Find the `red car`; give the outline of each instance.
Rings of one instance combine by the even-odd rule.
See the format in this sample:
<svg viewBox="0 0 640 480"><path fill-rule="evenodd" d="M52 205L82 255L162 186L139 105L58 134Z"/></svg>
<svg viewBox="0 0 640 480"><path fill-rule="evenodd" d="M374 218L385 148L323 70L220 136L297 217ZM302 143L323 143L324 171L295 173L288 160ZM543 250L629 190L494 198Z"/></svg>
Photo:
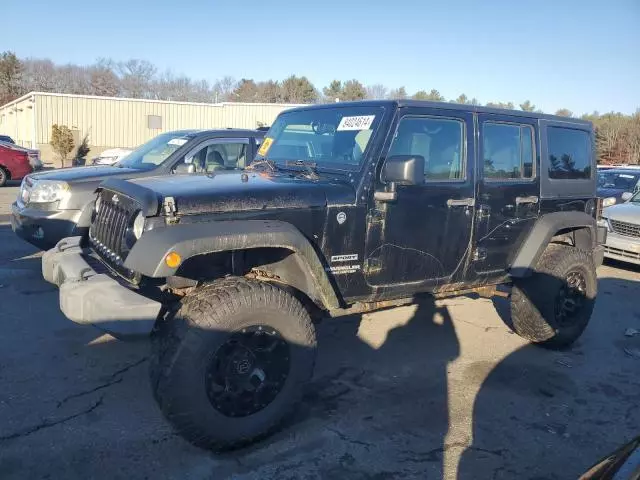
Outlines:
<svg viewBox="0 0 640 480"><path fill-rule="evenodd" d="M0 187L4 186L8 180L22 180L26 175L42 168L39 151L25 148L8 142L0 141Z"/></svg>

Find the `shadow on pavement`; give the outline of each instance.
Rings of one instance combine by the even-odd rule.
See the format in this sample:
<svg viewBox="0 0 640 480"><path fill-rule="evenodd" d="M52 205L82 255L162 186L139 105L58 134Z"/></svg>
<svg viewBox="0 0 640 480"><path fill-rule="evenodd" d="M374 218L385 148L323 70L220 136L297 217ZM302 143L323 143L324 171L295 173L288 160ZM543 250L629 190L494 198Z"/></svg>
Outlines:
<svg viewBox="0 0 640 480"><path fill-rule="evenodd" d="M0 301L15 304L1 308L6 321L0 341L0 376L6 392L0 394L0 470L17 478L87 476L95 478L124 478L136 471L140 477L159 475L168 478L185 478L198 471L197 478L415 478L440 479L445 475L444 455L453 446L447 438L455 420L450 417L451 363L463 356L450 310L427 296L415 306L390 310L384 315L356 315L327 321L319 326L316 373L295 413L275 435L241 450L215 456L187 445L168 428L152 399L145 372L148 352L146 342L126 343L106 338L92 328L80 327L62 318L57 305L57 291L39 278L39 258L20 259L38 251L27 244L7 243L12 229L0 225L0 243L10 246L0 259L0 269L27 269L30 275L0 290ZM572 350L557 353L527 344L498 363L465 358L463 381L482 383L473 408L473 437L462 445L464 450L458 466L458 478L511 478L550 479L575 478L608 451L637 434L640 416L636 400L640 385L637 375L640 361L624 352L639 346L640 337L623 337L620 327L638 325L640 318L624 318L625 301L640 294L639 283L606 277L599 282L600 292L591 324ZM495 306L508 324L509 306L499 302ZM24 453L39 457L38 464L25 459ZM31 314L15 317L30 303Z"/></svg>
<svg viewBox="0 0 640 480"><path fill-rule="evenodd" d="M625 336L626 327L640 328L640 311L633 306L640 293L640 282L606 277L599 279L595 309L586 331L571 348L561 351L551 351L529 344L513 352L496 365L479 362L471 364L466 373L468 379L482 380L481 388L475 399L473 411L473 441L462 454L457 477L463 480L479 478L506 479L514 478L551 479L577 478L604 456L640 434L640 410L636 397L640 389L640 336ZM494 304L503 321L512 327L508 302L497 300Z"/></svg>

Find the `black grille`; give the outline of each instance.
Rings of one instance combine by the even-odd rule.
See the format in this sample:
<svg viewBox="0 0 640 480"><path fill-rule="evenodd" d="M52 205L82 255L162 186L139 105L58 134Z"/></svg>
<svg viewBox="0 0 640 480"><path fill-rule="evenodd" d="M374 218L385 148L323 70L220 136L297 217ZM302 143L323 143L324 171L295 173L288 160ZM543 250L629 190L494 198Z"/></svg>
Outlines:
<svg viewBox="0 0 640 480"><path fill-rule="evenodd" d="M640 237L640 224L636 225L636 224L629 223L610 219L610 223L613 231L621 235L632 237Z"/></svg>
<svg viewBox="0 0 640 480"><path fill-rule="evenodd" d="M131 230L134 220L140 209L139 205L132 199L119 193L104 189L100 194L100 203L99 210L95 215L89 231L89 239L96 252L111 266L127 277L131 277L130 272L122 271L124 262L135 239Z"/></svg>

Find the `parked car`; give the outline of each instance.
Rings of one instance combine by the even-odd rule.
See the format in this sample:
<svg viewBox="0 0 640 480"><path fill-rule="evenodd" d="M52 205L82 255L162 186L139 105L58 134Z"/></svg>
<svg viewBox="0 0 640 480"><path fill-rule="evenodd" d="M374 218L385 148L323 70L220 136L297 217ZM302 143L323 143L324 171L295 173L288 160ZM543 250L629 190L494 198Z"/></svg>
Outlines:
<svg viewBox="0 0 640 480"><path fill-rule="evenodd" d="M608 207L614 205L628 199L634 193L640 189L640 169L622 168L616 168L606 169L603 171L598 171L598 181L597 194L599 198L602 198L602 207ZM626 194L626 198L622 198Z"/></svg>
<svg viewBox="0 0 640 480"><path fill-rule="evenodd" d="M39 150L24 148L12 143L0 141L0 187L4 186L8 180L21 180L27 175L42 168Z"/></svg>
<svg viewBox="0 0 640 480"><path fill-rule="evenodd" d="M111 148L103 151L97 156L92 159L92 165L112 165L123 159L133 151L132 149L120 148Z"/></svg>
<svg viewBox="0 0 640 480"><path fill-rule="evenodd" d="M640 190L627 201L604 209L599 223L608 230L608 232L604 246L604 253L605 257L640 265Z"/></svg>
<svg viewBox="0 0 640 480"><path fill-rule="evenodd" d="M15 142L10 136L6 135L0 135L0 142L15 144Z"/></svg>
<svg viewBox="0 0 640 480"><path fill-rule="evenodd" d="M512 284L511 304L514 330L526 339L550 348L565 348L580 336L591 318L597 288L596 267L603 259L597 239L604 240L606 228L596 228L596 166L591 123L576 119L472 106L402 100L359 102L309 106L281 113L265 137L252 164L245 171L213 176L178 175L125 180L108 178L100 187L86 244L80 237L66 238L42 256L43 278L60 287L60 308L68 318L81 324L91 324L118 337L152 335L151 384L162 413L185 438L197 445L216 450L239 446L273 431L295 405L312 374L317 347L313 318L343 315L414 302L418 294L455 295L474 292L491 297L503 283Z"/></svg>
<svg viewBox="0 0 640 480"><path fill-rule="evenodd" d="M113 166L89 166L48 171L29 175L23 180L17 200L13 203L11 221L13 230L18 236L40 248L50 248L64 237L86 234L90 223L96 188L105 178L134 178L148 176L168 175L177 172L199 173L243 168L254 156L257 148L256 141L264 136L264 132L255 130L222 129L218 130L180 130L161 134L144 144Z"/></svg>

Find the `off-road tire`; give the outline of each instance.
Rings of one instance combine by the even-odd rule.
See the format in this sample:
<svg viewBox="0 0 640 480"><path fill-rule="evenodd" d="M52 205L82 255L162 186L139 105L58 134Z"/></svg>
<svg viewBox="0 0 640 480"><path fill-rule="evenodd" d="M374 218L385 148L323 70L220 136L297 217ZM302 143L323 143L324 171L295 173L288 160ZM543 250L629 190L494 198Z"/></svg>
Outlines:
<svg viewBox="0 0 640 480"><path fill-rule="evenodd" d="M152 355L150 365L150 375L154 397L165 417L182 436L195 445L210 450L219 451L237 448L271 434L292 410L300 399L305 385L311 378L315 362L316 346L315 330L307 311L299 301L288 293L270 284L241 278L229 277L201 287L183 299L177 312L160 321L152 336ZM240 418L234 418L224 415L213 406L208 397L205 386L206 369L212 357L234 332L256 324L276 329L289 346L290 358L288 375L275 399L260 411Z"/></svg>
<svg viewBox="0 0 640 480"><path fill-rule="evenodd" d="M0 187L6 186L5 185L9 178L9 174L7 172L4 168L5 167L0 166Z"/></svg>
<svg viewBox="0 0 640 480"><path fill-rule="evenodd" d="M596 271L592 256L589 252L567 245L550 244L540 258L533 274L529 277L514 282L511 298L511 316L514 331L525 339L548 348L557 349L568 347L579 338L587 326L594 307L597 290L597 280ZM579 272L585 280L585 293L582 306L572 317L569 325L558 323L556 315L556 301L568 275L573 272Z"/></svg>

